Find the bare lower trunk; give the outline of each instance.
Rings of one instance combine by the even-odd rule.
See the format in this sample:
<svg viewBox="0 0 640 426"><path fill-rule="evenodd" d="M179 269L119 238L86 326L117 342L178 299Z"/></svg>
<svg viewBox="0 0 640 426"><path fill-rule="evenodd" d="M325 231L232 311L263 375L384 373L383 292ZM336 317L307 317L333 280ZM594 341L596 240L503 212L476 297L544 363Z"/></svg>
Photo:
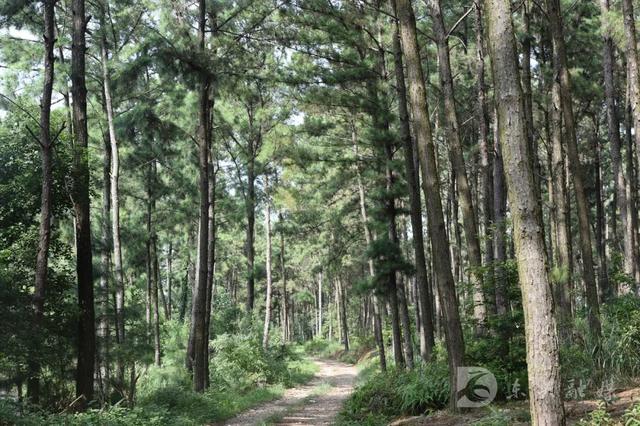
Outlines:
<svg viewBox="0 0 640 426"><path fill-rule="evenodd" d="M554 57L554 78L560 82L560 96L566 136L566 151L574 188L577 209L580 245L582 257L583 277L585 285L589 327L594 338L599 339L601 332L596 280L595 276L590 232L589 209L584 182L584 171L579 159L576 132L576 126L573 111L571 85L564 40L563 25L559 0L547 0L547 8L553 41Z"/></svg>
<svg viewBox="0 0 640 426"><path fill-rule="evenodd" d="M614 77L614 46L609 23L603 18L602 30L603 38L603 69L605 88L605 99L607 114L608 138L610 142L611 158L611 167L615 188L615 207L621 219L624 260L624 272L630 276L634 276L635 263L633 253L633 230L631 225L629 200L626 193L627 180L625 175L622 161L619 112L616 103L616 93ZM600 0L601 12L604 17L608 16L610 8L609 0ZM613 296L613 291L610 287L604 290L604 301ZM613 223L615 224L617 220L614 214Z"/></svg>
<svg viewBox="0 0 640 426"><path fill-rule="evenodd" d="M405 361L408 369L414 369L414 358L411 326L411 322L408 311L407 299L404 280L400 277L397 289L398 301L403 340L402 342Z"/></svg>
<svg viewBox="0 0 640 426"><path fill-rule="evenodd" d="M423 360L428 363L432 355L434 345L433 316L431 308L431 284L428 279L426 266L419 182L419 178L415 167L413 143L411 139L409 117L407 106L407 100L401 47L398 27L396 23L393 39L396 85L398 97L398 107L400 123L400 137L403 143L406 175L409 194L411 223L416 271L416 283L418 294L418 307L417 311L421 312L418 323L418 330L420 334L420 353Z"/></svg>
<svg viewBox="0 0 640 426"><path fill-rule="evenodd" d="M356 171L361 217L367 246L369 246L373 240L373 236L369 227L364 186L362 182L360 163L359 164L358 144L355 123L352 123L352 140L356 161ZM381 304L376 295L372 295L374 307L374 332L380 360L381 370L386 372L386 358L384 341L382 332L383 324L381 309ZM370 258L368 262L369 270L369 274L372 279L375 275L373 262Z"/></svg>
<svg viewBox="0 0 640 426"><path fill-rule="evenodd" d="M602 196L602 176L601 153L601 145L598 133L598 118L593 116L594 130L594 143L595 161L594 165L595 183L596 213L596 223L595 230L596 246L598 257L598 286L599 300L603 300L606 293L608 293L609 285L609 279L606 255L606 244L604 232L605 224L604 202Z"/></svg>
<svg viewBox="0 0 640 426"><path fill-rule="evenodd" d="M254 243L255 231L255 161L253 149L249 149L250 157L248 166L247 187L246 209L247 221L245 248L245 253L247 265L247 291L246 310L250 315L254 305L255 279L254 275L255 251ZM252 146L254 142L250 142Z"/></svg>
<svg viewBox="0 0 640 426"><path fill-rule="evenodd" d="M463 226L467 247L471 283L473 287L473 310L477 333L483 333L486 327L487 314L485 298L481 272L482 261L476 216L470 185L467 175L460 135L459 122L455 105L454 90L448 43L448 35L442 15L440 0L428 0L427 5L433 21L433 29L436 40L438 55L438 64L441 88L444 99L444 114L446 125L446 134L449 145L449 152L451 164L456 176L458 199L461 208Z"/></svg>
<svg viewBox="0 0 640 426"><path fill-rule="evenodd" d="M497 313L496 300L496 293L494 277L494 255L493 234L492 230L494 223L493 188L493 150L490 146L489 137L489 123L487 107L485 77L485 57L483 30L482 11L481 7L477 3L475 9L476 37L476 54L477 94L477 100L476 117L478 129L478 144L480 152L480 168L479 172L482 214L484 232L485 252L484 264L487 271L484 279L489 285L485 285L487 296L487 310L493 314Z"/></svg>
<svg viewBox="0 0 640 426"><path fill-rule="evenodd" d="M339 299L339 313L342 335L342 342L344 346L345 351L349 351L350 347L349 342L349 336L347 318L345 289L344 288L340 276L336 276L336 286Z"/></svg>
<svg viewBox="0 0 640 426"><path fill-rule="evenodd" d="M93 384L95 365L95 322L91 233L90 222L89 169L86 90L85 61L86 44L85 37L87 21L84 0L72 0L73 20L71 74L72 85L74 146L73 153L73 184L72 197L74 206L76 247L79 315L77 340L78 346L76 377L76 395L81 398L84 405L93 399Z"/></svg>
<svg viewBox="0 0 640 426"><path fill-rule="evenodd" d="M207 238L208 243L207 276L206 302L205 325L205 370L209 372L209 364L210 358L209 354L210 326L212 311L212 305L215 294L215 287L216 283L215 279L216 261L216 213L215 209L216 205L216 172L214 169L214 159L213 140L212 137L210 141L209 164L209 177L208 200L209 201L208 214L209 228ZM210 388L209 374L205 375L205 387Z"/></svg>
<svg viewBox="0 0 640 426"><path fill-rule="evenodd" d="M555 233L553 237L553 252L555 256L553 264L554 268L554 291L562 339L565 340L569 337L572 317L570 295L569 289L573 280L571 264L571 247L569 243L570 235L568 226L569 222L569 210L567 204L567 195L565 158L562 137L562 119L560 99L560 89L558 81L554 79L552 86L550 124L552 152L551 158L552 162L551 169L552 191L552 217Z"/></svg>
<svg viewBox="0 0 640 426"><path fill-rule="evenodd" d="M114 322L116 330L116 342L121 345L125 342L124 313L124 284L120 230L119 197L119 151L117 138L115 130L113 103L111 93L111 82L108 67L108 52L106 38L103 34L101 45L101 59L104 95L110 145L111 165L110 185L111 203L111 232L113 243L114 278L116 301ZM124 384L124 367L122 359L118 356L117 365L117 377L120 384ZM106 28L101 31L106 31Z"/></svg>
<svg viewBox="0 0 640 426"><path fill-rule="evenodd" d="M284 222L282 213L279 214L280 234L280 263L282 286L281 302L282 308L282 322L281 326L282 330L282 339L284 343L288 342L290 338L289 328L288 326L289 322L288 303L287 282L285 258L285 242L283 225L284 227Z"/></svg>
<svg viewBox="0 0 640 426"><path fill-rule="evenodd" d="M159 308L159 268L157 252L157 239L153 217L156 203L155 200L154 188L156 184L157 165L154 158L149 164L147 193L148 199L147 209L148 257L148 267L147 269L150 294L149 298L151 311L154 348L154 361L157 366L161 366L161 350L160 331Z"/></svg>
<svg viewBox="0 0 640 426"><path fill-rule="evenodd" d="M271 316L272 281L271 264L272 250L271 227L271 222L270 217L271 213L269 195L269 181L268 174L265 174L265 224L266 246L266 257L265 261L266 265L266 287L265 310L265 314L262 345L265 350L267 350L269 343L269 336ZM321 298L321 280L320 282L319 294Z"/></svg>
<svg viewBox="0 0 640 426"><path fill-rule="evenodd" d="M488 25L488 33L494 78L500 140L505 159L505 171L509 189L508 194L513 220L515 246L525 319L530 406L533 425L565 425L564 409L562 404L558 341L553 306L552 290L548 277L541 210L536 198L532 161L527 144L527 130L511 13L511 3L506 0L489 0L484 4Z"/></svg>
<svg viewBox="0 0 640 426"><path fill-rule="evenodd" d="M37 340L33 346L28 362L29 376L27 382L27 394L30 402L38 404L40 395L40 366L39 359L42 348L40 339L44 336L40 329L44 314L44 306L48 277L48 264L51 229L53 175L52 170L52 156L53 142L50 130L50 119L54 72L54 30L55 0L45 0L43 17L44 23L44 79L42 96L40 104L40 123L39 142L41 150L41 163L42 171L39 237L36 263L35 284L32 302L34 316L33 321L33 334Z"/></svg>
<svg viewBox="0 0 640 426"><path fill-rule="evenodd" d="M455 409L457 382L457 368L462 365L464 358L464 344L454 281L451 271L451 262L449 252L449 242L445 230L439 184L439 180L431 131L424 79L417 40L416 23L411 4L408 0L397 0L393 6L397 6L396 16L398 16L403 54L407 68L409 99L414 120L414 133L417 143L421 169L423 176L422 182L425 199L430 200L430 208L427 209L429 230L433 253L435 259L434 266L441 305L444 314L450 377L450 403Z"/></svg>
<svg viewBox="0 0 640 426"><path fill-rule="evenodd" d="M192 322L193 332L193 387L196 392L204 392L208 375L206 358L207 354L206 329L205 331L206 322L205 318L207 310L206 304L207 298L207 271L208 249L208 232L209 222L208 218L209 204L208 196L209 192L209 159L210 141L209 80L207 76L203 75L200 83L199 92L199 187L200 201L198 247L198 257L197 276L194 293ZM200 50L204 52L205 46L206 7L204 0L199 1L199 28L198 33Z"/></svg>

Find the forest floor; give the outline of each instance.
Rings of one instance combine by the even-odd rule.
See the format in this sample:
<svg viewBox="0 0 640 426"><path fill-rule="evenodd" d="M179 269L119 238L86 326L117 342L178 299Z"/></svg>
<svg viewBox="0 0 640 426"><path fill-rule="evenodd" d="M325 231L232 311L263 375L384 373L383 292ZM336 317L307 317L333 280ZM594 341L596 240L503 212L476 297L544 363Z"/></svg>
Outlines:
<svg viewBox="0 0 640 426"><path fill-rule="evenodd" d="M398 419L390 424L393 426L452 426L482 424L504 424L502 423L490 423L489 420L506 420L511 425L525 426L531 424L528 420L528 401L519 401L468 411L461 414L453 414L443 411L427 416L418 416ZM610 402L606 405L605 410L612 419L619 419L627 409L640 401L640 387L630 389L620 390L614 393ZM566 401L565 408L568 425L574 425L597 409L601 400L583 400L581 401Z"/></svg>
<svg viewBox="0 0 640 426"><path fill-rule="evenodd" d="M311 381L302 386L286 390L282 398L247 411L221 424L226 426L257 425L311 425L311 426L332 424L352 390L357 376L357 367L339 361L314 359L320 370Z"/></svg>

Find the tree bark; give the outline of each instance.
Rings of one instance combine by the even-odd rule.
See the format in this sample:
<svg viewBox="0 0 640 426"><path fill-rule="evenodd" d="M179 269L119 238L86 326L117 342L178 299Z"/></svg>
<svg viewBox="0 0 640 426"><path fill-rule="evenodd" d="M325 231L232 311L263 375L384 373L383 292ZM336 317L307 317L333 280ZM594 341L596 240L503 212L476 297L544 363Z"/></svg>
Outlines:
<svg viewBox="0 0 640 426"><path fill-rule="evenodd" d="M110 185L111 203L111 234L113 242L113 254L115 286L115 313L116 343L123 345L125 340L124 311L125 300L124 295L125 291L124 284L120 230L119 195L119 149L115 127L110 75L108 67L108 52L106 34L106 25L103 18L101 24L105 26L101 40L101 60L104 96L110 146L111 164ZM118 356L117 365L117 375L119 383L124 384L124 367L122 359Z"/></svg>
<svg viewBox="0 0 640 426"><path fill-rule="evenodd" d="M247 265L247 291L246 310L250 315L253 310L255 294L255 278L254 274L255 262L255 246L254 242L255 232L255 149L255 143L250 138L249 145L249 158L247 174L247 192L246 205L247 225L246 232L245 253Z"/></svg>
<svg viewBox="0 0 640 426"><path fill-rule="evenodd" d="M477 78L476 89L477 97L476 118L478 129L478 143L480 154L480 168L479 172L482 214L484 231L485 251L484 265L488 268L485 280L493 290L489 291L490 297L485 298L489 301L486 309L493 314L497 313L496 300L496 293L494 277L494 250L492 229L494 224L493 187L493 152L489 143L489 121L487 108L485 76L485 52L483 31L482 12L481 6L477 2L475 6L476 40L476 70Z"/></svg>
<svg viewBox="0 0 640 426"><path fill-rule="evenodd" d="M620 216L622 227L622 233L624 260L624 272L630 276L634 276L635 263L633 253L633 231L629 212L630 206L626 192L627 180L624 173L621 150L620 125L619 114L616 102L616 93L614 75L614 43L612 38L610 25L607 21L607 17L610 10L609 0L600 0L602 18L603 52L603 69L605 89L605 101L607 114L608 138L610 142L611 158L611 168L614 181L617 212ZM603 295L605 301L613 296L612 288L607 288ZM618 220L614 216L614 223Z"/></svg>
<svg viewBox="0 0 640 426"><path fill-rule="evenodd" d="M599 300L603 300L605 294L609 292L609 279L606 255L605 226L605 221L604 202L602 196L602 182L601 145L598 133L599 125L597 115L592 118L594 126L594 141L593 146L595 154L594 172L595 176L596 219L595 230L596 246L598 257L598 290Z"/></svg>
<svg viewBox="0 0 640 426"><path fill-rule="evenodd" d="M265 350L268 348L269 342L269 337L271 314L272 282L272 261L271 263L272 251L271 224L271 215L269 185L269 178L267 173L265 173L265 225L266 247L266 257L265 261L266 267L266 289L265 310L265 314L262 345ZM320 279L319 295L321 298L321 281ZM320 306L320 325L321 323L321 304Z"/></svg>
<svg viewBox="0 0 640 426"><path fill-rule="evenodd" d="M167 264L167 319L170 320L172 319L173 304L172 297L172 291L173 291L172 287L173 273L172 269L173 253L173 246L171 240L168 247Z"/></svg>
<svg viewBox="0 0 640 426"><path fill-rule="evenodd" d="M536 198L532 161L527 144L527 131L522 90L520 83L517 54L511 12L511 3L507 0L489 0L484 4L488 25L488 34L493 70L500 142L504 153L509 201L512 211L515 245L525 318L530 407L533 425L564 425L565 421L562 401L558 341L551 286L548 277L541 210Z"/></svg>
<svg viewBox="0 0 640 426"><path fill-rule="evenodd" d="M413 344L411 326L411 321L409 315L407 303L407 297L405 289L405 284L403 278L399 277L397 290L400 319L402 329L404 360L408 369L414 369L414 359Z"/></svg>
<svg viewBox="0 0 640 426"><path fill-rule="evenodd" d="M367 246L370 246L373 240L373 236L369 226L364 186L362 181L360 161L358 150L358 141L356 131L355 123L352 121L352 141L356 162L356 173L359 197L361 217ZM380 308L381 304L374 292L373 296L374 312L374 333L379 355L381 369L384 373L387 367L384 341L382 332L383 324ZM371 279L375 278L375 272L373 260L368 259L369 273Z"/></svg>
<svg viewBox="0 0 640 426"><path fill-rule="evenodd" d="M42 344L40 340L44 334L40 329L44 314L44 306L48 277L48 263L51 232L52 198L53 175L52 170L52 151L54 142L51 136L50 123L54 70L54 49L55 39L54 30L55 0L44 0L43 24L44 63L43 88L42 97L40 101L40 128L38 141L40 146L42 175L41 188L41 202L38 249L36 259L35 287L32 300L33 316L33 334L37 339L33 346L28 365L29 375L27 382L27 397L33 403L38 404L40 393L40 371L41 367L39 361Z"/></svg>
<svg viewBox="0 0 640 426"><path fill-rule="evenodd" d="M195 287L193 302L194 307L192 311L193 337L193 385L194 391L201 393L205 390L208 373L206 359L207 351L207 346L205 324L206 326L207 277L209 210L209 176L210 124L209 93L210 82L207 75L202 73L199 92L199 185L200 201L198 247L198 272ZM205 52L206 6L204 0L199 0L199 27L198 34L200 51Z"/></svg>
<svg viewBox="0 0 640 426"><path fill-rule="evenodd" d="M348 352L350 348L349 339L349 334L347 318L346 301L345 289L344 288L339 274L336 278L336 286L338 294L339 300L339 312L342 335L342 343L343 343L345 352Z"/></svg>
<svg viewBox="0 0 640 426"><path fill-rule="evenodd" d="M210 326L211 320L213 299L215 295L215 291L216 245L216 236L217 230L216 225L216 194L217 170L214 170L214 163L213 136L211 135L209 143L210 144L209 157L209 178L208 199L209 203L208 210L208 215L209 227L207 239L208 243L207 276L206 304L205 325L205 368L207 372L209 371L209 363L210 359L209 354ZM205 387L209 389L210 383L208 373L205 377ZM210 108L213 109L213 103Z"/></svg>
<svg viewBox="0 0 640 426"><path fill-rule="evenodd" d="M576 126L573 111L571 85L566 53L561 13L559 0L546 0L549 20L553 43L554 55L553 59L554 69L554 79L559 80L560 90L560 95L566 140L567 157L574 189L577 209L581 252L582 256L583 276L585 285L589 327L594 338L599 339L601 335L601 327L599 317L599 309L593 259L589 217L589 207L584 184L584 171L579 158L576 133Z"/></svg>
<svg viewBox="0 0 640 426"><path fill-rule="evenodd" d="M409 113L407 107L407 99L401 46L398 26L396 22L393 38L396 88L398 97L398 108L400 124L400 138L403 142L406 177L409 195L411 223L416 272L416 283L418 294L418 310L421 314L418 323L418 330L420 334L420 353L422 358L426 363L430 360L433 352L434 344L433 315L431 304L432 295L431 284L428 279L426 267L419 182L419 178L415 167L413 143L411 139Z"/></svg>
<svg viewBox="0 0 640 426"><path fill-rule="evenodd" d="M402 49L406 64L410 104L413 115L414 133L417 143L425 199L430 200L430 207L427 211L430 236L434 258L439 260L433 263L437 279L438 293L445 319L446 344L448 353L451 395L450 400L453 409L456 401L457 377L457 368L462 365L464 358L464 344L454 281L451 271L451 263L448 246L449 242L445 231L437 168L431 131L424 79L417 40L416 24L410 0L396 0L394 5L399 22Z"/></svg>
<svg viewBox="0 0 640 426"><path fill-rule="evenodd" d="M157 239L153 215L155 211L156 204L154 190L156 183L157 166L154 158L149 164L148 169L147 208L148 258L148 272L150 275L148 279L150 290L150 303L152 318L152 323L154 342L154 361L157 366L161 366L161 350L159 308L159 269L157 251Z"/></svg>
<svg viewBox="0 0 640 426"><path fill-rule="evenodd" d="M290 340L289 325L289 320L288 303L287 282L285 256L285 251L284 222L282 212L279 213L280 237L280 264L282 284L282 296L281 294L282 316L283 320L281 325L282 331L282 339L285 344Z"/></svg>
<svg viewBox="0 0 640 426"><path fill-rule="evenodd" d="M562 130L562 117L560 95L560 86L558 81L554 78L552 85L550 124L552 152L551 158L552 162L551 169L552 191L552 217L555 233L553 237L554 269L554 290L560 328L560 334L563 340L568 339L570 332L572 315L570 290L573 284L573 273L571 265L572 254L570 241L569 222L570 218L567 202L567 195L565 157Z"/></svg>
<svg viewBox="0 0 640 426"><path fill-rule="evenodd" d="M77 339L78 343L78 350L76 374L76 395L81 398L80 404L84 406L93 399L95 362L95 321L90 213L87 111L85 64L86 43L85 35L88 18L85 14L85 0L72 0L73 15L71 75L73 107L73 186L72 195L75 217L75 233L76 247L79 315Z"/></svg>
<svg viewBox="0 0 640 426"><path fill-rule="evenodd" d="M446 125L446 135L449 145L450 160L456 176L456 185L462 214L464 234L466 240L471 282L473 289L473 305L474 319L477 323L476 332L481 334L485 332L487 316L486 302L480 269L482 265L481 252L476 217L471 190L464 161L464 154L460 139L459 122L455 105L455 99L447 32L442 15L440 0L428 0L427 4L432 20L438 55L438 64L441 88L444 100L444 114Z"/></svg>

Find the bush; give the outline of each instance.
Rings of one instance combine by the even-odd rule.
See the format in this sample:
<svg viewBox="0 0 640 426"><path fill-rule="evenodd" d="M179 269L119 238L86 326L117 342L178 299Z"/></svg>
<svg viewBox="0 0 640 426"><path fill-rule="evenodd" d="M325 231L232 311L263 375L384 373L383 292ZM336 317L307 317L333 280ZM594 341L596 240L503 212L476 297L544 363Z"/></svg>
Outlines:
<svg viewBox="0 0 640 426"><path fill-rule="evenodd" d="M391 369L385 373L379 373L372 376L363 384L357 387L354 392L346 402L340 416L341 424L385 424L390 418L402 415L421 415L445 407L448 402L449 394L448 371L443 362L433 362L426 365L421 365L410 371L395 369Z"/></svg>
<svg viewBox="0 0 640 426"><path fill-rule="evenodd" d="M603 306L601 314L602 332L602 339L599 346L595 345L590 338L585 313L576 319L572 344L561 347L561 370L564 384L579 387L581 391L595 391L604 386L625 385L631 380L640 376L640 353L637 348L640 347L640 299L631 295L615 298ZM583 397L582 392L578 392L572 397Z"/></svg>
<svg viewBox="0 0 640 426"><path fill-rule="evenodd" d="M281 382L288 383L291 379L288 371L287 360L295 356L286 346L272 347L265 351L262 347L261 343L255 336L222 334L213 341L213 358L210 364L213 382L224 387L235 387L241 390L246 390L256 386Z"/></svg>

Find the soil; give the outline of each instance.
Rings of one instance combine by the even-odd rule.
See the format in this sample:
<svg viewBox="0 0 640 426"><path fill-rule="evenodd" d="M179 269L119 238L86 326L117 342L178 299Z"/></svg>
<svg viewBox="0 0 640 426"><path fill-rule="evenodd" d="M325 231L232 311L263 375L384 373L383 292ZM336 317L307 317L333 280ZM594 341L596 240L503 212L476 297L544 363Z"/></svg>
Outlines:
<svg viewBox="0 0 640 426"><path fill-rule="evenodd" d="M268 425L286 425L291 426L314 425L329 425L333 423L343 404L353 389L357 371L355 366L332 360L321 360L317 359L313 361L319 366L319 371L310 382L302 386L286 390L284 395L281 399L267 403L245 412L222 424L229 426Z"/></svg>

